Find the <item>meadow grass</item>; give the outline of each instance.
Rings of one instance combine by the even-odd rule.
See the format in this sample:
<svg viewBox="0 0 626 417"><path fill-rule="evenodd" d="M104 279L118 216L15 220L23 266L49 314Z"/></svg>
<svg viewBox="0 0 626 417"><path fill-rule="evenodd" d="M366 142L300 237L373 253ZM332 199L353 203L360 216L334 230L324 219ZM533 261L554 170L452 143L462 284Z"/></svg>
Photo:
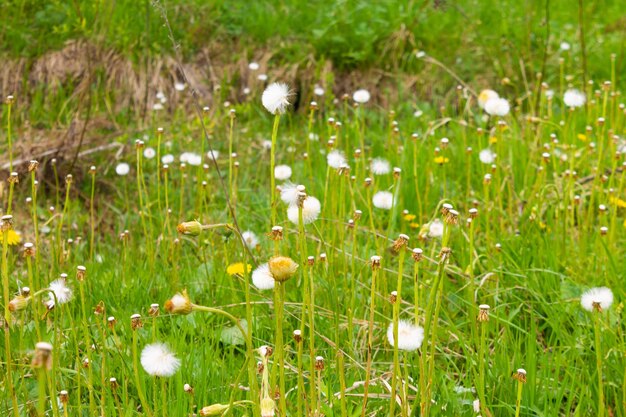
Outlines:
<svg viewBox="0 0 626 417"><path fill-rule="evenodd" d="M317 101L298 113L262 103L260 88L239 102L217 101L211 109L152 111L148 128L130 128L117 139L121 152L83 155L70 176L52 160L15 165L2 190L3 371L1 409L8 416L323 415L479 416L626 415L626 341L623 317L626 234L626 194L624 172L626 114L620 100L614 57L609 54L591 62L604 62L607 83L582 84L576 60L548 66L546 76L492 87L510 103L510 111L478 104L485 96L473 82L449 92L450 104L441 107L404 100L384 109L363 93L336 97L329 89L319 96L308 90L273 99L312 97ZM26 114L16 97L5 102L1 121L8 162L14 160ZM614 290L613 306L592 294L588 312L584 291L605 286ZM564 104L563 93L576 85L587 96L583 105ZM440 69L443 64L427 54L410 54L412 65Z"/></svg>

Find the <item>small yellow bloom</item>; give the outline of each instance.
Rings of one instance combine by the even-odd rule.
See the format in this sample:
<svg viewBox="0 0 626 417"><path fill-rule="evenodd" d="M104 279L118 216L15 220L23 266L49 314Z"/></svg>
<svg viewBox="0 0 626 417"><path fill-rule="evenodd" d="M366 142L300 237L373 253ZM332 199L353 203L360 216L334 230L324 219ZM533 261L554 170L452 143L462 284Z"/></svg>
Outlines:
<svg viewBox="0 0 626 417"><path fill-rule="evenodd" d="M414 229L418 229L420 226L420 224L415 222L412 222L409 224L410 228Z"/></svg>
<svg viewBox="0 0 626 417"><path fill-rule="evenodd" d="M494 136L490 136L492 137L489 137L489 144L494 144L498 142L498 138Z"/></svg>
<svg viewBox="0 0 626 417"><path fill-rule="evenodd" d="M623 200L617 197L611 196L609 200L610 202L611 203L620 208L626 208L626 201Z"/></svg>
<svg viewBox="0 0 626 417"><path fill-rule="evenodd" d="M11 246L19 244L21 241L21 235L13 229L9 229L7 233L7 241L8 245L12 245ZM0 233L0 243L4 241L4 233Z"/></svg>
<svg viewBox="0 0 626 417"><path fill-rule="evenodd" d="M268 263L270 272L276 281L283 282L287 280L293 276L298 268L298 264L288 257L282 256L277 256L270 259Z"/></svg>
<svg viewBox="0 0 626 417"><path fill-rule="evenodd" d="M413 221L416 217L416 215L414 214L405 214L403 218L404 218L404 220L409 222Z"/></svg>
<svg viewBox="0 0 626 417"><path fill-rule="evenodd" d="M240 262L239 262L231 264L227 268L227 274L232 276L235 275L243 275L244 273L244 264ZM248 274L252 269L252 266L249 264L247 264L247 270Z"/></svg>
<svg viewBox="0 0 626 417"><path fill-rule="evenodd" d="M449 158L443 157L445 156L439 156L434 158L434 162L440 165L441 165L445 164L449 162Z"/></svg>
<svg viewBox="0 0 626 417"><path fill-rule="evenodd" d="M587 140L587 136L585 134L579 133L577 136L578 139L584 142L588 141Z"/></svg>

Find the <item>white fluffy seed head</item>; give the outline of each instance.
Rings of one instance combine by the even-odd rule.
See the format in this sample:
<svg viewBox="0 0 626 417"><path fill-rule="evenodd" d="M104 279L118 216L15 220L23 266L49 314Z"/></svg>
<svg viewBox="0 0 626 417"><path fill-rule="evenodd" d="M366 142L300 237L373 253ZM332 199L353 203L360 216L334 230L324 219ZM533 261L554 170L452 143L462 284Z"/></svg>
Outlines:
<svg viewBox="0 0 626 417"><path fill-rule="evenodd" d="M297 204L298 200L298 195L299 191L297 185L292 183L288 183L281 185L280 190L281 199L284 203L289 205L293 205Z"/></svg>
<svg viewBox="0 0 626 417"><path fill-rule="evenodd" d="M398 323L398 349L406 351L414 351L420 348L424 338L424 329L407 321L401 320ZM395 341L394 336L394 324L390 323L387 332L387 338L390 345L393 346Z"/></svg>
<svg viewBox="0 0 626 417"><path fill-rule="evenodd" d="M344 155L342 151L337 150L333 150L327 154L327 162L330 167L336 169L340 168L343 165L347 163L347 162Z"/></svg>
<svg viewBox="0 0 626 417"><path fill-rule="evenodd" d="M374 207L381 209L390 210L393 206L393 193L386 191L380 191L375 193L372 199Z"/></svg>
<svg viewBox="0 0 626 417"><path fill-rule="evenodd" d="M390 163L385 159L383 158L374 158L371 163L370 166L370 171L375 175L385 175L389 173L391 169Z"/></svg>
<svg viewBox="0 0 626 417"><path fill-rule="evenodd" d="M271 83L265 90L262 95L262 104L271 114L280 114L284 112L289 104L289 99L290 93L288 85L284 83Z"/></svg>
<svg viewBox="0 0 626 417"><path fill-rule="evenodd" d="M277 165L274 170L274 175L277 180L281 181L288 180L292 175L292 168L287 165Z"/></svg>
<svg viewBox="0 0 626 417"><path fill-rule="evenodd" d="M501 116L499 117L505 116L509 113L510 109L509 103L506 99L500 98L493 98L488 100L485 104L484 110L490 115L495 116Z"/></svg>
<svg viewBox="0 0 626 417"><path fill-rule="evenodd" d="M256 235L253 231L247 230L242 233L242 237L247 246L251 249L255 249L258 245L259 241Z"/></svg>
<svg viewBox="0 0 626 417"><path fill-rule="evenodd" d="M438 238L442 236L443 234L444 224L439 219L435 219L429 224L428 235L429 237L434 238Z"/></svg>
<svg viewBox="0 0 626 417"><path fill-rule="evenodd" d="M117 165L115 169L117 175L124 176L129 174L130 168L129 164L125 163L121 163Z"/></svg>
<svg viewBox="0 0 626 417"><path fill-rule="evenodd" d="M56 303L61 304L69 302L73 297L73 293L72 289L67 286L66 280L62 278L51 282L49 285L49 289L53 294L49 294L49 298L46 304L49 308L55 307Z"/></svg>
<svg viewBox="0 0 626 417"><path fill-rule="evenodd" d="M311 196L307 196L303 203L302 208L302 219L304 224L309 224L313 222L318 218L321 211L321 205L320 201L316 198ZM299 223L299 210L297 205L292 205L288 208L287 215L289 220L296 225L300 224Z"/></svg>
<svg viewBox="0 0 626 417"><path fill-rule="evenodd" d="M145 148L143 152L143 156L147 159L153 159L156 155L156 150L155 152L154 148L148 147L146 148Z"/></svg>
<svg viewBox="0 0 626 417"><path fill-rule="evenodd" d="M257 289L262 290L270 290L274 288L275 284L275 280L271 273L270 274L269 265L266 263L258 266L252 273L252 280L253 284Z"/></svg>
<svg viewBox="0 0 626 417"><path fill-rule="evenodd" d="M586 97L584 93L576 89L568 89L564 94L563 100L566 106L571 108L575 108L580 107L584 105L586 101Z"/></svg>
<svg viewBox="0 0 626 417"><path fill-rule="evenodd" d="M180 366L181 362L169 349L165 344L156 342L145 346L142 351L140 360L143 368L149 375L161 377L170 377L176 373Z"/></svg>
<svg viewBox="0 0 626 417"><path fill-rule="evenodd" d="M485 108L485 104L491 99L495 98L499 98L499 97L498 93L493 90L489 89L486 89L481 91L478 97L478 101L479 107L484 109Z"/></svg>
<svg viewBox="0 0 626 417"><path fill-rule="evenodd" d="M600 307L603 311L607 309L612 305L614 299L612 291L606 287L599 287L595 288L592 288L584 293L581 297L581 305L585 310L590 311L594 311L596 305Z"/></svg>
<svg viewBox="0 0 626 417"><path fill-rule="evenodd" d="M360 104L364 104L368 102L370 100L371 96L368 90L362 89L358 89L360 90L356 90L353 94L353 100L358 103Z"/></svg>
<svg viewBox="0 0 626 417"><path fill-rule="evenodd" d="M484 164L491 164L495 161L496 157L496 155L491 149L487 148L482 150L479 153L479 160Z"/></svg>

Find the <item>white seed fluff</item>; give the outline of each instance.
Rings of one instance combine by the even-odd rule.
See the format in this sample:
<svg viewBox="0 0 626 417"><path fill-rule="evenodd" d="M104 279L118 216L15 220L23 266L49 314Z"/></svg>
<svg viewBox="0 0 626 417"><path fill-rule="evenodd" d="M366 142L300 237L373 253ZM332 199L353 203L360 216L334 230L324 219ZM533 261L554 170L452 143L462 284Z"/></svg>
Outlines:
<svg viewBox="0 0 626 417"><path fill-rule="evenodd" d="M143 368L149 374L153 376L164 377L170 377L176 373L180 366L181 362L168 348L165 344L157 342L157 343L146 345L142 351L140 360Z"/></svg>
<svg viewBox="0 0 626 417"><path fill-rule="evenodd" d="M420 348L424 338L424 329L407 321L401 320L398 323L398 349L406 351L414 351ZM394 347L394 328L393 323L390 323L387 332L387 338L390 345Z"/></svg>
<svg viewBox="0 0 626 417"><path fill-rule="evenodd" d="M479 160L484 164L491 164L495 161L496 155L491 149L487 148L482 150L479 153Z"/></svg>
<svg viewBox="0 0 626 417"><path fill-rule="evenodd" d="M260 290L270 290L274 288L275 284L275 280L271 273L270 274L269 265L266 263L258 266L252 273L252 282L255 287Z"/></svg>
<svg viewBox="0 0 626 417"><path fill-rule="evenodd" d="M340 168L341 166L346 164L347 162L344 155L342 151L336 150L332 150L334 151L329 152L327 156L327 162L330 167L336 169Z"/></svg>
<svg viewBox="0 0 626 417"><path fill-rule="evenodd" d="M297 185L292 183L287 183L280 186L281 200L288 205L293 205L297 204L298 198L298 192Z"/></svg>
<svg viewBox="0 0 626 417"><path fill-rule="evenodd" d="M563 99L564 103L569 107L574 108L580 107L584 105L586 101L586 97L584 93L576 89L570 89L565 92Z"/></svg>
<svg viewBox="0 0 626 417"><path fill-rule="evenodd" d="M370 100L371 96L368 90L363 89L359 89L353 93L353 100L356 102L360 104L364 104L368 102Z"/></svg>
<svg viewBox="0 0 626 417"><path fill-rule="evenodd" d="M506 99L500 98L492 98L487 101L484 108L486 112L490 115L495 116L501 116L499 117L505 116L509 113L510 109L509 103Z"/></svg>
<svg viewBox="0 0 626 417"><path fill-rule="evenodd" d="M46 303L48 308L52 308L57 304L55 303L62 304L69 302L73 297L73 293L72 289L68 287L65 279L58 279L50 283L48 289L53 292L49 294L49 299Z"/></svg>
<svg viewBox="0 0 626 417"><path fill-rule="evenodd" d="M311 196L307 196L303 203L302 212L302 218L304 224L309 224L315 221L319 216L321 209L321 205L320 201L316 198ZM298 206L294 204L289 207L287 213L288 219L297 226L299 223L299 213Z"/></svg>
<svg viewBox="0 0 626 417"><path fill-rule="evenodd" d="M166 154L161 158L161 162L164 164L170 164L174 162L175 158L174 156L170 154Z"/></svg>
<svg viewBox="0 0 626 417"><path fill-rule="evenodd" d="M590 311L594 311L594 304L599 304L603 311L607 309L612 305L614 299L612 291L606 287L597 287L589 290L584 293L581 297L581 305L585 310Z"/></svg>
<svg viewBox="0 0 626 417"><path fill-rule="evenodd" d="M434 219L429 225L429 227L428 236L432 238L438 238L442 236L444 227L443 223L438 219Z"/></svg>
<svg viewBox="0 0 626 417"><path fill-rule="evenodd" d="M393 193L386 191L380 191L375 193L372 199L374 207L381 209L390 210L393 206Z"/></svg>
<svg viewBox="0 0 626 417"><path fill-rule="evenodd" d="M117 175L124 176L129 174L130 168L129 164L125 163L121 163L116 166L115 170L117 174Z"/></svg>
<svg viewBox="0 0 626 417"><path fill-rule="evenodd" d="M288 180L292 175L292 168L287 165L277 165L274 170L274 174L276 179L280 181Z"/></svg>
<svg viewBox="0 0 626 417"><path fill-rule="evenodd" d="M259 241L255 233L249 230L242 232L242 237L247 246L251 249L253 249L257 247L259 243Z"/></svg>
<svg viewBox="0 0 626 417"><path fill-rule="evenodd" d="M388 174L391 170L390 162L383 158L374 158L371 162L370 167L370 171L375 175L384 175Z"/></svg>
<svg viewBox="0 0 626 417"><path fill-rule="evenodd" d="M154 148L148 147L144 149L143 156L147 159L152 159L156 156L156 152Z"/></svg>
<svg viewBox="0 0 626 417"><path fill-rule="evenodd" d="M498 93L493 90L487 89L481 91L478 97L478 103L480 108L484 109L486 104L490 99L499 98L499 97Z"/></svg>
<svg viewBox="0 0 626 417"><path fill-rule="evenodd" d="M288 85L283 83L271 83L265 90L262 95L262 104L272 114L283 113L289 104L289 96L290 94Z"/></svg>

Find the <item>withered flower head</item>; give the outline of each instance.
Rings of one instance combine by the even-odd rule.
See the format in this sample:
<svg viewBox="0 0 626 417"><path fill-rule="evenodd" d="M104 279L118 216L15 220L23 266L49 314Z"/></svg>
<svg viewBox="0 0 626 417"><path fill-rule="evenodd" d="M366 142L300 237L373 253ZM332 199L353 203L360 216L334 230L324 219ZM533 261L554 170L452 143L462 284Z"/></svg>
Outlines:
<svg viewBox="0 0 626 417"><path fill-rule="evenodd" d="M188 235L194 236L198 236L202 231L202 224L196 220L185 222L178 225L177 228L178 233Z"/></svg>
<svg viewBox="0 0 626 417"><path fill-rule="evenodd" d="M299 265L289 257L281 256L276 256L271 258L268 263L270 272L276 281L282 282L286 281L294 275L297 270Z"/></svg>
<svg viewBox="0 0 626 417"><path fill-rule="evenodd" d="M167 300L164 306L167 311L174 314L188 314L192 312L192 304L186 290L183 291L174 295L171 299Z"/></svg>
<svg viewBox="0 0 626 417"><path fill-rule="evenodd" d="M489 321L489 314L490 306L486 304L481 304L479 307L479 311L477 319L480 322L484 322Z"/></svg>

